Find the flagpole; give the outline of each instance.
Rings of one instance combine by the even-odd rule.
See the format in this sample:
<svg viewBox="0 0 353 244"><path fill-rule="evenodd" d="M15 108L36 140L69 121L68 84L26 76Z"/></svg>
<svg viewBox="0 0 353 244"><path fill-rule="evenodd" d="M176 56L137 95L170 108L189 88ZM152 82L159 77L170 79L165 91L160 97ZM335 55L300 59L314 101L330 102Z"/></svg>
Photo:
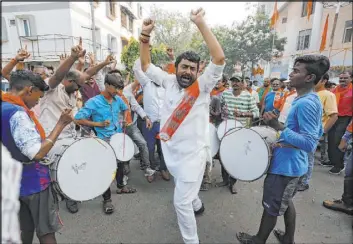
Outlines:
<svg viewBox="0 0 353 244"><path fill-rule="evenodd" d="M333 26L330 38L329 49L329 53L328 57L330 60L332 48L334 36L335 31L337 23L338 16L340 8L340 4L341 5L339 1L337 3L335 15L334 20Z"/></svg>

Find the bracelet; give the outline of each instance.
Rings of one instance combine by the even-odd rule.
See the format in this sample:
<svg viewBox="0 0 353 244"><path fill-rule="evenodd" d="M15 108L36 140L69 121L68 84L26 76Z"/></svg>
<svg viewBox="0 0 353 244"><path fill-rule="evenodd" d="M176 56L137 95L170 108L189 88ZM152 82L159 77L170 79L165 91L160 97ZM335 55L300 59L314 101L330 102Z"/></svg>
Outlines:
<svg viewBox="0 0 353 244"><path fill-rule="evenodd" d="M51 143L53 146L54 144L54 143L51 139L47 138L44 140L47 141Z"/></svg>
<svg viewBox="0 0 353 244"><path fill-rule="evenodd" d="M147 40L143 38L140 36L139 40L143 43L147 44L148 42L149 44L149 40Z"/></svg>
<svg viewBox="0 0 353 244"><path fill-rule="evenodd" d="M150 35L145 34L141 32L140 34L147 37L150 37Z"/></svg>

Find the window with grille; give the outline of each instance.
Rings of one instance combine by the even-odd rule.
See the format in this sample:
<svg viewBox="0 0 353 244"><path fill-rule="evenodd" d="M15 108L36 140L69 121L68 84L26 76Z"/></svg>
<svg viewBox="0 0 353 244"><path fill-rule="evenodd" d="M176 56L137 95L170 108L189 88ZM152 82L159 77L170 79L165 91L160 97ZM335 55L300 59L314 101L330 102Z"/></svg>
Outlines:
<svg viewBox="0 0 353 244"><path fill-rule="evenodd" d="M127 28L127 16L125 12L121 11L121 26Z"/></svg>
<svg viewBox="0 0 353 244"><path fill-rule="evenodd" d="M305 0L302 4L302 13L301 15L302 17L307 16L307 3ZM314 13L315 9L316 2L314 1L313 0L312 6L312 10L310 14L311 15Z"/></svg>
<svg viewBox="0 0 353 244"><path fill-rule="evenodd" d="M352 42L352 33L353 35L352 28L352 20L349 20L345 22L345 27L343 39L343 43L347 43Z"/></svg>
<svg viewBox="0 0 353 244"><path fill-rule="evenodd" d="M116 3L114 1L110 0L109 0L107 4L108 4L108 11L109 17L114 19L115 17L116 19Z"/></svg>
<svg viewBox="0 0 353 244"><path fill-rule="evenodd" d="M311 33L311 29L306 30L300 31L298 36L297 43L297 50L304 50L308 49L310 45Z"/></svg>

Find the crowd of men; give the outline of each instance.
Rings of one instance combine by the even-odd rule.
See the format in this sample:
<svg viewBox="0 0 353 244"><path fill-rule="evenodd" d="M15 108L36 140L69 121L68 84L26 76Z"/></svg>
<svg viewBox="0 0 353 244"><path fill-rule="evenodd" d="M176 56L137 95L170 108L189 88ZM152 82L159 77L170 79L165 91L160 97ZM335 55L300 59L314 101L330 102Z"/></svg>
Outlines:
<svg viewBox="0 0 353 244"><path fill-rule="evenodd" d="M200 60L199 55L189 50L175 57L171 47L166 52L171 61L161 67L151 63L150 36L156 23L150 19L144 20L140 37L140 57L133 66L134 81L130 83L130 74L126 75L116 67L117 62L111 54L102 63L96 63L94 55L88 53L89 63L85 59L86 54L80 38L79 44L73 47L69 56L61 56L60 64L55 71L44 66L35 66L32 71L24 69L22 62L30 56L26 48L19 50L18 54L2 69L2 76L10 81L10 91L1 93L2 123L2 146L9 152L2 161L3 166L12 167L21 183L14 184L19 190L19 196L13 193L9 199L15 207L8 209L2 240L18 243L17 222L18 211L22 243L32 243L35 231L41 243L56 243L55 233L63 226L58 214L58 200L49 175L50 166L41 163L53 147L57 140L79 136L95 136L108 142L115 133L126 133L139 149L140 168L149 183L154 182L157 172L168 182L173 175L175 184L174 203L181 234L185 243L199 243L195 217L204 212L205 207L198 195L200 190L207 191L212 184L212 161L217 158L223 165L218 155L210 158L208 129L210 123L218 127L223 120L236 120L244 126L267 125L281 132L279 139L282 143L289 144L291 148L274 148L270 167L264 182L263 205L264 209L259 230L256 236L241 232L236 235L241 243L265 243L272 231L281 243L294 243L296 213L292 199L297 191L308 190L314 164L314 152L320 147L320 165L331 167L328 173L339 174L345 171L344 192L341 200L325 201L323 206L353 215L353 181L351 144L352 136L352 71L344 71L339 76L339 85L333 89L329 82L328 71L330 67L329 59L321 55L305 55L296 59L289 79L265 78L262 86L258 88L258 82L245 77L233 76L229 78L223 73L225 58L222 48L204 20L204 10L191 11L191 21L195 23L209 49L211 59L208 63ZM137 190L126 183L130 172L129 163L117 160L117 170L116 174L117 194L135 194ZM217 187L227 186L232 194L237 194L236 181L222 166L222 182L216 183ZM110 215L114 212L110 187L102 195L103 212ZM72 213L79 212L78 203L70 199L65 199L68 210ZM277 217L284 215L286 231L275 229ZM16 162L22 162L22 168ZM8 197L3 195L3 202Z"/></svg>

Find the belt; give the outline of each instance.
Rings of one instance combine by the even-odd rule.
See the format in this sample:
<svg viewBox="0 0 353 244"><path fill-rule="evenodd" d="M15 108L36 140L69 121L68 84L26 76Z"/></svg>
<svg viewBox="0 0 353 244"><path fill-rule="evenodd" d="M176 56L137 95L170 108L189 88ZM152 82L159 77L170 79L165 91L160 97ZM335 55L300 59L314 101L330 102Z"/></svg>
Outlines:
<svg viewBox="0 0 353 244"><path fill-rule="evenodd" d="M299 148L289 144L278 143L274 143L273 145L272 143L272 148L290 148L297 149L301 150Z"/></svg>

